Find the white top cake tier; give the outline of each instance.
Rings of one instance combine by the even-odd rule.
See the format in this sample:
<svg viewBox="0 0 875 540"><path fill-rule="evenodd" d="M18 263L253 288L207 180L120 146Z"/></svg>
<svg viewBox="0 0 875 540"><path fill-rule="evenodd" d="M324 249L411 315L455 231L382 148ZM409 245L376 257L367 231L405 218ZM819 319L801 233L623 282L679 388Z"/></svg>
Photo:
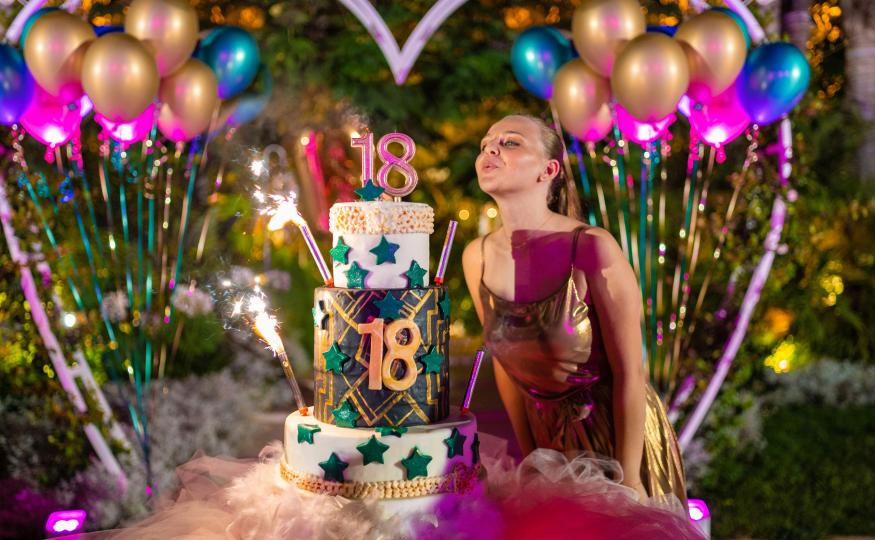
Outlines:
<svg viewBox="0 0 875 540"><path fill-rule="evenodd" d="M420 203L385 201L361 201L334 204L329 211L329 227L333 235L331 255L333 263L333 279L336 287L349 288L382 289L424 287L429 284L429 236L434 232L434 211L429 205Z"/></svg>

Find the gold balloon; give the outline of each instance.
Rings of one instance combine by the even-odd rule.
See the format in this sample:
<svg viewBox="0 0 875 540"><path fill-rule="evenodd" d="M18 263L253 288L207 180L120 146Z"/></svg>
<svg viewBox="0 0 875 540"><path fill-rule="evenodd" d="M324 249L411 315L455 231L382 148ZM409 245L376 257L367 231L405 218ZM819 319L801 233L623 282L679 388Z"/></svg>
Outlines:
<svg viewBox="0 0 875 540"><path fill-rule="evenodd" d="M614 118L609 104L605 103L594 113L588 116L578 115L563 118L560 114L560 122L565 130L580 140L587 141L597 141L603 139L610 131L614 123Z"/></svg>
<svg viewBox="0 0 875 540"><path fill-rule="evenodd" d="M610 76L615 58L624 44L639 35L645 32L646 26L644 14L639 3L635 0L586 0L573 12L572 29L574 46L582 58L597 72L603 76Z"/></svg>
<svg viewBox="0 0 875 540"><path fill-rule="evenodd" d="M644 122L654 122L662 119L675 110L679 100L687 89L689 81L689 69L684 51L676 41L666 35L659 33L647 33L636 38L629 42L618 56L614 65L611 78L611 85L614 97L633 117Z"/></svg>
<svg viewBox="0 0 875 540"><path fill-rule="evenodd" d="M707 11L693 17L679 26L674 38L680 43L687 57L690 70L690 83L688 93L695 101L706 103L729 87L735 80L743 67L747 52L744 35L736 22L728 15L715 11Z"/></svg>
<svg viewBox="0 0 875 540"><path fill-rule="evenodd" d="M84 94L80 78L84 55L91 41L97 36L90 24L64 11L47 12L39 18L30 30L25 43L24 54L27 65L37 83L50 94L67 103L77 100Z"/></svg>
<svg viewBox="0 0 875 540"><path fill-rule="evenodd" d="M111 33L98 38L89 48L84 58L82 74L82 83L97 112L113 122L128 122L139 116L157 96L160 80L155 60L138 39L123 33Z"/></svg>
<svg viewBox="0 0 875 540"><path fill-rule="evenodd" d="M162 77L172 73L186 62L193 52L198 40L199 25L196 12L186 0L134 0L125 15L125 32L143 41L155 58L159 72Z"/></svg>
<svg viewBox="0 0 875 540"><path fill-rule="evenodd" d="M206 130L210 125L214 112L219 105L216 77L210 68L201 61L191 58L180 68L161 82L159 96L163 104L159 116L159 129L171 140L188 140Z"/></svg>
<svg viewBox="0 0 875 540"><path fill-rule="evenodd" d="M610 83L593 70L582 59L575 59L564 64L555 77L554 81L553 104L555 105L560 122L565 129L579 138L587 139L582 134L587 132L598 112L605 107L610 97Z"/></svg>

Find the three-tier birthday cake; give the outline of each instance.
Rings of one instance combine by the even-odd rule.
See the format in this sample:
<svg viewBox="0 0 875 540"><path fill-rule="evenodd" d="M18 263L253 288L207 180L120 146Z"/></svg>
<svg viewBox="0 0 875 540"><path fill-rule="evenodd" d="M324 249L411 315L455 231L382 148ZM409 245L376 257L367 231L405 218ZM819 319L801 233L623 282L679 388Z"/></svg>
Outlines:
<svg viewBox="0 0 875 540"><path fill-rule="evenodd" d="M430 205L379 198L384 190L369 180L357 191L363 201L336 203L330 210L334 286L316 288L313 306L315 397L307 416L295 411L286 418L281 476L302 491L354 498L376 497L388 515L427 509L446 493L471 493L482 485L477 426L474 416L449 405L449 336L451 303L445 286L431 283L429 271L429 237L434 231L434 212Z"/></svg>

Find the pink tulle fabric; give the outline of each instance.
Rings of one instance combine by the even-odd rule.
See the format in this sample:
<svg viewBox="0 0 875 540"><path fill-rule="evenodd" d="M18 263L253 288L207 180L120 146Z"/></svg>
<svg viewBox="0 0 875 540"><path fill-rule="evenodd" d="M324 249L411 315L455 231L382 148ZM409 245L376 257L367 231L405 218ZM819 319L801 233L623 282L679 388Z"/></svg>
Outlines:
<svg viewBox="0 0 875 540"><path fill-rule="evenodd" d="M177 469L181 487L178 495L141 523L129 528L84 535L90 540L171 539L215 540L364 539L489 540L493 539L560 540L700 540L705 538L688 520L685 510L675 496L638 502L636 492L608 479L619 472L618 462L581 454L569 457L552 450L539 449L517 464L508 455L503 440L481 434L481 459L488 472L487 489L479 496L452 495L443 497L433 512L405 518L380 519L375 500L349 500L338 497L304 494L283 484L277 473L283 446L277 442L265 448L258 461L197 457Z"/></svg>

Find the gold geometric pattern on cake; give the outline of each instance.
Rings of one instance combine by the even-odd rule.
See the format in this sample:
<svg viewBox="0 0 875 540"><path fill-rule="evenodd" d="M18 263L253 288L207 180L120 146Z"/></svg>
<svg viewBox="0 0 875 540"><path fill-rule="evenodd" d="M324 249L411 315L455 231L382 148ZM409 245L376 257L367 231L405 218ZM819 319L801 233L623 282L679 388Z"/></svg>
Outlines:
<svg viewBox="0 0 875 540"><path fill-rule="evenodd" d="M415 384L405 391L373 390L368 389L369 371L370 337L362 337L357 330L357 325L367 320L374 312L373 302L385 296L384 290L325 289L316 290L316 302L322 301L329 316L324 330L317 327L315 331L314 348L316 391L316 418L333 424L332 411L346 401L360 414L360 424L370 427L377 425L397 426L407 424L427 424L437 421L447 413L448 373L446 361L438 373L425 373L422 365L417 361L418 374ZM418 323L421 333L421 343L414 355L415 360L427 353L432 344L446 359L449 329L448 318L441 315L438 303L440 294L447 294L443 288L433 287L421 289L391 290L403 305L400 309L401 317ZM351 358L341 373L327 372L323 355L335 342Z"/></svg>

